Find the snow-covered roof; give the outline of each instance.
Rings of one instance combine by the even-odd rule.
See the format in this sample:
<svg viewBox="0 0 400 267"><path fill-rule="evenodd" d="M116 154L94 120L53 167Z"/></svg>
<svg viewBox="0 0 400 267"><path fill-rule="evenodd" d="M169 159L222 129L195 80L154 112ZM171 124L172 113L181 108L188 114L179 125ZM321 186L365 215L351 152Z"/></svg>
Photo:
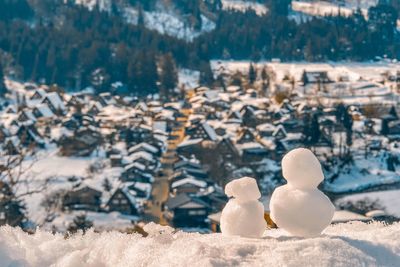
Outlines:
<svg viewBox="0 0 400 267"><path fill-rule="evenodd" d="M207 122L203 122L205 123L202 123L202 126L204 130L211 140L214 141L218 140L218 136L215 131L214 128L212 128Z"/></svg>
<svg viewBox="0 0 400 267"><path fill-rule="evenodd" d="M192 184L196 186L201 188L205 188L207 185L207 183L203 181L201 181L192 177L187 177L189 178L185 178L172 183L171 188L175 188L181 186L185 184Z"/></svg>
<svg viewBox="0 0 400 267"><path fill-rule="evenodd" d="M155 147L147 143L143 142L129 148L128 151L130 153L132 153L136 151L140 151L143 150L150 153L154 154L158 153L158 148Z"/></svg>
<svg viewBox="0 0 400 267"><path fill-rule="evenodd" d="M154 160L154 159L153 155L145 151L138 151L133 153L128 156L128 159L133 162L141 158L147 160L145 161L153 162Z"/></svg>
<svg viewBox="0 0 400 267"><path fill-rule="evenodd" d="M203 140L202 138L192 139L186 138L185 140L180 143L177 147L180 148L184 147L198 144L202 142Z"/></svg>
<svg viewBox="0 0 400 267"><path fill-rule="evenodd" d="M49 99L48 100L55 109L65 110L65 106L63 101L57 92L52 92L48 93L43 101L45 101L45 99Z"/></svg>
<svg viewBox="0 0 400 267"><path fill-rule="evenodd" d="M48 106L47 104L41 104L35 107L40 113L44 118L49 118L53 116L54 116L54 114Z"/></svg>

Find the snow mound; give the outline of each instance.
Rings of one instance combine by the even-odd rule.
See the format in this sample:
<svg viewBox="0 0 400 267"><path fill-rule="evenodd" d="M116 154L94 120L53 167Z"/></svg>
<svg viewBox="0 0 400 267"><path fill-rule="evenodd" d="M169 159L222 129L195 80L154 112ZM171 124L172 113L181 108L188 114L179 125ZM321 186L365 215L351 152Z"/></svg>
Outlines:
<svg viewBox="0 0 400 267"><path fill-rule="evenodd" d="M35 235L28 235L20 230L9 227L0 227L0 260L1 266L26 266L30 267L45 266L70 267L74 266L101 267L117 266L251 266L397 266L400 261L400 224L386 226L377 223L369 224L358 223L342 224L329 227L321 237L309 239L296 238L287 236L280 230L267 231L264 239L248 239L237 237L226 237L219 234L211 234L203 235L195 233L174 232L169 228L165 228L152 224L145 228L151 234L145 238L138 235L131 235L114 232L97 233L89 232L84 236L77 235L67 239L60 234L53 235L39 230Z"/></svg>

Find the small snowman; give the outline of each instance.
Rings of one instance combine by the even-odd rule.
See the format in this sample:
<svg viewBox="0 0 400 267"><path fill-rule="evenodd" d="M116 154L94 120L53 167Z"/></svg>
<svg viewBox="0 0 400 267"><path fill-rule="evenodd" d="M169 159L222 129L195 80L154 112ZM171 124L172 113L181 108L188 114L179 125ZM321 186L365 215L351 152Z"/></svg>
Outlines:
<svg viewBox="0 0 400 267"><path fill-rule="evenodd" d="M257 200L261 197L261 195L255 179L247 177L246 177L232 181L226 185L225 192L228 197L232 197L226 205L221 214L221 231L223 235L232 236L236 235L237 236L252 238L261 238L266 228L266 223L264 217L264 207L262 203Z"/></svg>
<svg viewBox="0 0 400 267"><path fill-rule="evenodd" d="M320 163L313 153L309 149L300 148L293 150L286 154L282 161L282 169L283 177L287 180L287 184L276 188L271 197L270 204L271 218L278 226L295 236L306 237L314 237L320 235L323 230L330 224L333 217L335 208L327 196L318 190L317 186L323 181L324 177Z"/></svg>

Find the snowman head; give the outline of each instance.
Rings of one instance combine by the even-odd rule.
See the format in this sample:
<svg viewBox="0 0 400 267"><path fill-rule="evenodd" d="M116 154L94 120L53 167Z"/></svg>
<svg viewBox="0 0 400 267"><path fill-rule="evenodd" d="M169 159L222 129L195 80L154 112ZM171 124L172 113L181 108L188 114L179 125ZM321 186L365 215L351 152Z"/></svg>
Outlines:
<svg viewBox="0 0 400 267"><path fill-rule="evenodd" d="M318 160L314 154L310 150L303 148L299 148L293 150L286 154L282 160L282 169L283 177L287 180L289 185L295 188L300 189L315 189L323 181L324 177L320 162Z"/></svg>
<svg viewBox="0 0 400 267"><path fill-rule="evenodd" d="M258 200L261 196L261 194L258 188L256 180L253 178L248 177L244 177L244 178L237 179L232 181L227 184L225 188L225 192L228 197L234 197L237 201L242 202L253 201Z"/></svg>

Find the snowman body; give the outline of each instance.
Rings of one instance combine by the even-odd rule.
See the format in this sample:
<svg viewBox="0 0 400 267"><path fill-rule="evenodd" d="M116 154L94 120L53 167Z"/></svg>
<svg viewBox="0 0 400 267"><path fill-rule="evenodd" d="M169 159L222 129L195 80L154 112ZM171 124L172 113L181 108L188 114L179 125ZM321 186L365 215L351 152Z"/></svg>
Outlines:
<svg viewBox="0 0 400 267"><path fill-rule="evenodd" d="M295 236L308 237L318 236L331 222L335 209L328 197L317 188L318 184L322 182L324 177L321 166L318 160L310 150L300 148L290 152L282 159L282 169L284 178L287 180L287 184L277 188L273 193L270 202L271 218L278 226Z"/></svg>
<svg viewBox="0 0 400 267"><path fill-rule="evenodd" d="M225 187L225 192L229 197L233 197L226 205L223 210L221 216L221 231L223 235L232 236L238 236L252 238L258 238L262 236L266 228L266 223L264 219L264 207L262 203L257 200L261 197L255 179L246 177L244 178L238 179L231 182Z"/></svg>

